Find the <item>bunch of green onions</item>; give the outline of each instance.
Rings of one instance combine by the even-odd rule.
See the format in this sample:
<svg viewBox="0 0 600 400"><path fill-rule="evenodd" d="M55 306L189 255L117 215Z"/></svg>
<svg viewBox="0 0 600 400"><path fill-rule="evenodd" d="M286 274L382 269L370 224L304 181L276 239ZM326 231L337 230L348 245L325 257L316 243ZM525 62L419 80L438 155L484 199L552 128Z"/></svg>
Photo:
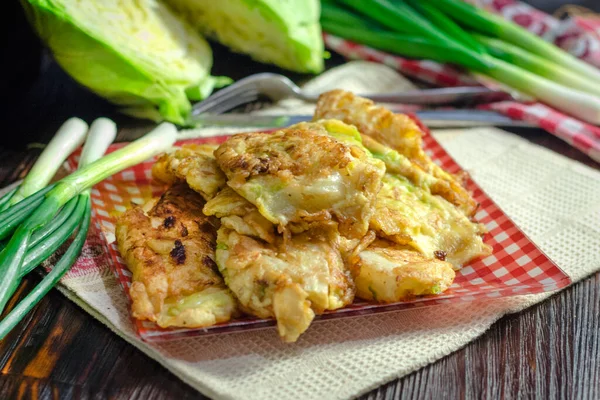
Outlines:
<svg viewBox="0 0 600 400"><path fill-rule="evenodd" d="M0 340L4 337L25 315L61 278L75 262L83 247L91 219L91 209L90 190L93 185L122 170L139 163L171 147L175 141L177 130L172 124L164 123L143 137L122 148L102 157L116 136L116 125L108 119L102 118L95 120L88 132L87 125L79 119L71 119L65 123L47 147L20 186L0 198L0 238L2 242L0 256L0 314L4 309L7 303L18 287L22 278L47 259L75 234L67 249L52 269L33 290L0 321ZM80 145L87 133L87 138L80 157L78 170L55 183L47 186L62 163L71 152Z"/></svg>
<svg viewBox="0 0 600 400"><path fill-rule="evenodd" d="M600 124L600 70L578 59L513 23L459 0L322 0L321 24L324 30L334 35L377 49L411 58L426 59L459 65L477 74L484 75L558 109L593 124Z"/></svg>

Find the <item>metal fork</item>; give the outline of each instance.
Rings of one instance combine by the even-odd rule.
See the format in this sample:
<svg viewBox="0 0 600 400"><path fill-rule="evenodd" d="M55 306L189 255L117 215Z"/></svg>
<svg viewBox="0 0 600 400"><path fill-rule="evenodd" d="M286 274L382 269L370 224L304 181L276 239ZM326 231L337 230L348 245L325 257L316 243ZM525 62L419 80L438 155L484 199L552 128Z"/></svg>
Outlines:
<svg viewBox="0 0 600 400"><path fill-rule="evenodd" d="M191 112L192 118L202 114L221 114L241 105L257 100L261 95L275 102L285 98L293 97L308 102L314 102L318 100L319 94L313 94L305 92L285 76L271 73L258 73L245 78L219 91L205 100L194 105ZM412 104L424 104L435 105L456 103L467 100L475 100L492 101L510 98L509 93L484 87L454 87L452 88L444 88L426 89L394 93L380 94L367 94L361 96L377 102Z"/></svg>

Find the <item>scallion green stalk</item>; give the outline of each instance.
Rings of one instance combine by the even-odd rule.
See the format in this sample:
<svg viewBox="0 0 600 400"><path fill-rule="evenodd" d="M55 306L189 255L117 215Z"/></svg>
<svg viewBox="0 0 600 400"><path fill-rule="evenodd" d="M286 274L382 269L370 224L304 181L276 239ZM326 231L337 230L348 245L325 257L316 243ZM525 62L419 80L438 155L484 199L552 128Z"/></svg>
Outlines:
<svg viewBox="0 0 600 400"><path fill-rule="evenodd" d="M55 187L46 194L44 202L25 220L19 226L6 247L0 255L0 313L4 308L7 302L18 283L18 277L33 233L41 227L50 222L65 203L77 195L85 191L95 184L121 170L141 162L171 147L176 139L176 129L172 124L163 123L150 133L123 148L87 165L58 182ZM95 151L90 150L89 154L93 155ZM86 191L85 196L90 196Z"/></svg>
<svg viewBox="0 0 600 400"><path fill-rule="evenodd" d="M362 0L339 0L339 2L360 13L367 16L385 26L388 30L413 35L418 35L443 42L447 42L447 37L441 33L434 25L422 17L402 1L378 0L372 0L368 1Z"/></svg>
<svg viewBox="0 0 600 400"><path fill-rule="evenodd" d="M459 42L469 49L478 53L485 53L484 47L468 33L464 31L461 27L439 10L426 2L419 0L407 0L406 2L425 18L429 20L436 28L440 30L448 37Z"/></svg>
<svg viewBox="0 0 600 400"><path fill-rule="evenodd" d="M15 307L6 316L0 323L0 340L4 338L41 299L51 288L55 286L62 277L66 273L77 258L81 251L85 242L90 222L91 212L91 204L88 192L80 195L85 202L86 208L76 237L62 257L53 268L51 272L43 278L41 282Z"/></svg>
<svg viewBox="0 0 600 400"><path fill-rule="evenodd" d="M56 236L55 233L69 218L76 208L77 204L77 197L67 202L54 219L50 223L45 225L34 233L31 240L30 247L35 246L49 237Z"/></svg>
<svg viewBox="0 0 600 400"><path fill-rule="evenodd" d="M336 21L332 21L328 19L321 19L321 24L325 32L363 44L376 49L392 53L399 54L406 57L418 59L428 59L444 63L451 63L456 64L481 72L486 71L490 66L485 63L477 54L462 48L455 48L450 51L447 44L442 43L426 38L386 31L376 31L348 25L341 25Z"/></svg>
<svg viewBox="0 0 600 400"><path fill-rule="evenodd" d="M580 60L552 44L546 41L516 24L460 0L422 0L442 11L462 25L491 37L498 38L527 50L542 57L548 61L558 64L594 82L600 81L600 70Z"/></svg>
<svg viewBox="0 0 600 400"><path fill-rule="evenodd" d="M6 193L0 198L0 210L2 210L8 207L10 200L16 191L17 191L18 187L16 187L11 190L10 190Z"/></svg>
<svg viewBox="0 0 600 400"><path fill-rule="evenodd" d="M568 87L595 95L600 97L600 85L593 81L559 65L527 51L523 49L500 40L481 35L473 35L475 39L485 46L488 53L492 56L536 74L555 82L560 83Z"/></svg>
<svg viewBox="0 0 600 400"><path fill-rule="evenodd" d="M46 236L43 241L34 243L33 237L22 264L19 276L22 277L33 270L51 255L57 251L67 240L77 228L80 223L85 207L85 201L81 195L79 195L71 200L67 204L74 203L76 207L71 214L67 215L67 219L50 235ZM33 236L34 237L40 231L36 231ZM62 209L60 214L63 214Z"/></svg>
<svg viewBox="0 0 600 400"><path fill-rule="evenodd" d="M24 200L4 211L0 212L0 241L11 235L12 231L38 207L43 203L46 194L54 188L54 184L35 193Z"/></svg>
<svg viewBox="0 0 600 400"><path fill-rule="evenodd" d="M329 2L321 2L321 13L320 18L334 24L346 26L350 26L366 30L381 30L377 23L367 17L355 14L354 12L340 5Z"/></svg>
<svg viewBox="0 0 600 400"><path fill-rule="evenodd" d="M43 151L15 193L7 204L7 206L13 205L34 193L47 186L67 157L84 142L88 127L84 121L78 118L71 118L62 125Z"/></svg>
<svg viewBox="0 0 600 400"><path fill-rule="evenodd" d="M556 108L592 124L600 124L600 98L589 93L575 89L570 85L563 85L489 55L484 47L473 49L466 38L467 32L463 32L458 39L456 32L460 27L449 19L444 13L436 12L437 2L428 1L426 6L418 8L423 11L423 15L418 15L419 19L429 18L436 23L423 24L417 20L417 24L423 27L429 26L438 33L425 35L420 30L410 35L406 35L383 31L365 29L346 25L339 17L334 21L323 18L322 24L325 31L379 49L409 57L458 64L478 73L488 76ZM383 25L390 26L397 13L384 16L382 10L375 6L381 2L375 0L362 2L351 0L343 0L344 4L352 4L356 10L375 19ZM402 7L395 10L399 12L410 6L404 2L396 1L389 7ZM414 11L395 21L401 25L405 23L406 16L417 12ZM454 4L454 0L443 0L442 4L450 3ZM593 87L596 82L591 82L588 86ZM438 37L446 37L439 41Z"/></svg>
<svg viewBox="0 0 600 400"><path fill-rule="evenodd" d="M42 262L59 249L62 244L66 242L78 226L82 229L81 221L86 218L85 214L88 210L87 206L89 201L89 188L87 190L70 200L66 204L50 222L33 233L27 252L22 263L18 278L8 290L10 298L18 286L22 277L38 266ZM117 128L113 121L105 118L99 118L92 123L84 147L80 156L78 168L81 168L101 158L116 136Z"/></svg>

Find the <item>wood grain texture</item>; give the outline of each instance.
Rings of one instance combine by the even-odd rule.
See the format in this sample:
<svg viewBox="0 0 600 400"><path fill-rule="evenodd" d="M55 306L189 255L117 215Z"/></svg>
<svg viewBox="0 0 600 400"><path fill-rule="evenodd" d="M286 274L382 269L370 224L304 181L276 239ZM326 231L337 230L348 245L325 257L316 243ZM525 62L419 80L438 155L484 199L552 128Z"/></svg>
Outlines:
<svg viewBox="0 0 600 400"><path fill-rule="evenodd" d="M598 317L600 313L600 273L556 295L550 299L520 313L502 318L482 336L462 349L416 372L387 384L360 398L365 400L466 398L481 399L522 399L529 398L552 399L600 399L600 338ZM200 399L205 398L91 317L53 289L0 344L0 399L105 399ZM25 143L45 142L66 118L76 114L89 122L97 116L109 116L118 122L120 140L130 140L149 130L152 125L116 114L112 106L78 86L43 54L40 71L33 81L16 86L27 92L9 93L13 107L4 110L11 138L0 151L0 187L24 176L39 153L39 149L25 149ZM282 72L274 68L251 62L244 56L232 54L215 45L215 75L223 74L238 78L260 71ZM540 130L519 130L514 133L600 170L600 165L558 139ZM40 279L31 273L24 280L9 307L28 293ZM335 56L327 64L336 65L343 60ZM298 82L311 77L297 75L291 77Z"/></svg>
<svg viewBox="0 0 600 400"><path fill-rule="evenodd" d="M598 317L600 313L600 273L556 295L550 299L518 314L505 317L498 322L484 335L464 348L437 362L403 378L387 384L361 398L366 400L463 398L486 399L508 398L583 399L600 399L600 338ZM45 399L65 398L158 399L197 399L203 397L175 377L161 366L111 332L57 292L53 290L0 344L0 399L40 398ZM529 130L520 134L536 143L544 145L596 168L600 166L545 132ZM24 174L39 150L11 151L11 164L4 162L0 182L6 183ZM34 273L27 277L9 305L9 309L39 281ZM120 133L121 139L136 136L133 130L123 129Z"/></svg>

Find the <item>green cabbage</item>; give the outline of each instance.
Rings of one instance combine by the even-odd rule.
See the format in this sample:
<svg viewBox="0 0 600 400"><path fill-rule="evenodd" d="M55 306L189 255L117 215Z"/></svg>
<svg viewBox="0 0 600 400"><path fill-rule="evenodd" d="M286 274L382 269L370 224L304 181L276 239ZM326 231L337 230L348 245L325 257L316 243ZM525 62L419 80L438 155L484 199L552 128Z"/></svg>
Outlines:
<svg viewBox="0 0 600 400"><path fill-rule="evenodd" d="M274 64L293 71L317 73L323 71L323 44L319 22L320 0L171 0L166 1L203 34L217 40L235 51L248 54L258 61Z"/></svg>
<svg viewBox="0 0 600 400"><path fill-rule="evenodd" d="M134 116L156 120L166 120L176 123L184 123L191 109L190 99L199 100L209 95L215 85L221 83L220 79L210 76L210 69L212 65L212 52L207 42L163 4L154 0L128 1L124 0L79 1L63 0L21 0L31 24L51 50L56 61L77 81L108 100L121 106L123 112Z"/></svg>

